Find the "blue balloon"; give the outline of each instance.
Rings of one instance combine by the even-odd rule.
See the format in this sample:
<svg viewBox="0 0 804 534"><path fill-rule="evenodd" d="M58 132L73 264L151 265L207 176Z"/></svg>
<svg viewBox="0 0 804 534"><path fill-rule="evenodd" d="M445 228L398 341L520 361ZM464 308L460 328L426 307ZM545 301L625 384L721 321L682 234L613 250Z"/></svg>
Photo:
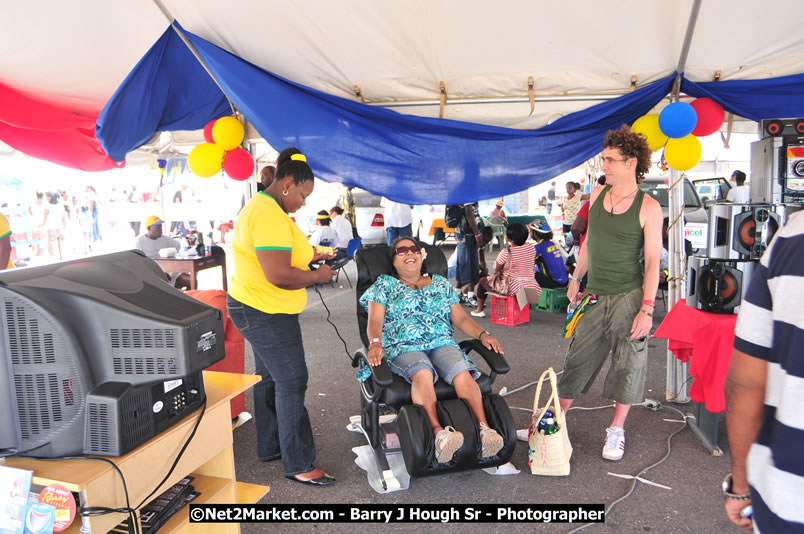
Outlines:
<svg viewBox="0 0 804 534"><path fill-rule="evenodd" d="M659 120L659 126L662 132L670 138L676 139L685 137L691 133L695 129L697 122L697 114L694 108L690 104L683 102L677 102L669 105L660 113Z"/></svg>

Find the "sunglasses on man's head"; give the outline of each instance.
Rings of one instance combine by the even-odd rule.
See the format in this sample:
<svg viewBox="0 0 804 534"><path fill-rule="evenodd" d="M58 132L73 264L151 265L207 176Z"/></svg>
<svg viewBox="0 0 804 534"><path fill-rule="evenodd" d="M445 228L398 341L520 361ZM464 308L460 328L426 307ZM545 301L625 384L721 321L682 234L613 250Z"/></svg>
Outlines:
<svg viewBox="0 0 804 534"><path fill-rule="evenodd" d="M405 255L409 253L416 254L420 253L420 248L415 245L410 246L400 246L396 248L395 253L400 256Z"/></svg>

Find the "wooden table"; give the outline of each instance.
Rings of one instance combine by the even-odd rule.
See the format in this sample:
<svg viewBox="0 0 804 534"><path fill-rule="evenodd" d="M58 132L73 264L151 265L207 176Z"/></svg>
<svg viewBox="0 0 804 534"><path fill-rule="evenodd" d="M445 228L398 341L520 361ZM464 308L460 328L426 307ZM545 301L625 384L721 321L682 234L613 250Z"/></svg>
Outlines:
<svg viewBox="0 0 804 534"><path fill-rule="evenodd" d="M229 400L259 382L260 376L243 374L203 371L208 406L196 432L168 480L153 495L153 499L188 474L194 477L192 484L200 494L193 504L231 503L250 504L258 502L269 490L269 486L244 483L236 480L231 417ZM44 486L57 483L78 494L81 506L123 507L126 502L120 477L111 465L98 461L74 460L45 461L13 456L5 459L5 465L34 471L33 484ZM196 411L124 456L110 458L124 474L131 505L136 507L166 475L196 423L201 411ZM236 523L189 523L189 507L185 506L160 529L159 533L198 532L240 532L240 525ZM108 532L126 518L126 514L113 513L85 519L84 526L91 534ZM77 534L83 523L78 516L66 531Z"/></svg>
<svg viewBox="0 0 804 534"><path fill-rule="evenodd" d="M196 258L157 258L153 260L167 273L176 272L185 272L190 274L190 289L193 290L197 289L197 273L202 270L221 266L222 272L223 289L227 290L226 254L215 254L215 255L195 257Z"/></svg>
<svg viewBox="0 0 804 534"><path fill-rule="evenodd" d="M435 245L437 241L444 241L449 236L454 237L456 229L448 227L446 225L445 219L442 218L432 219L430 230L429 228L429 236L433 236L433 244Z"/></svg>

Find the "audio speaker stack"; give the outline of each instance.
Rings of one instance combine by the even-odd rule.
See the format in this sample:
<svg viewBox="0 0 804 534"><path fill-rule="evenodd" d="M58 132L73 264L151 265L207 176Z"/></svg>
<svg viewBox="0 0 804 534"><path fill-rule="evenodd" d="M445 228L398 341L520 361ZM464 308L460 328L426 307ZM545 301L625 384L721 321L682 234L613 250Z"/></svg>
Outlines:
<svg viewBox="0 0 804 534"><path fill-rule="evenodd" d="M783 118L779 119L762 119L760 122L760 138L772 137L795 136L804 136L804 118Z"/></svg>
<svg viewBox="0 0 804 534"><path fill-rule="evenodd" d="M689 259L689 267L687 283L687 305L703 311L724 314L734 314L738 313L746 290L758 262L751 260L721 260L692 255Z"/></svg>
<svg viewBox="0 0 804 534"><path fill-rule="evenodd" d="M709 209L709 223L707 257L714 259L759 260L773 236L784 223L788 212L788 207L782 205L721 203L723 204L712 204Z"/></svg>

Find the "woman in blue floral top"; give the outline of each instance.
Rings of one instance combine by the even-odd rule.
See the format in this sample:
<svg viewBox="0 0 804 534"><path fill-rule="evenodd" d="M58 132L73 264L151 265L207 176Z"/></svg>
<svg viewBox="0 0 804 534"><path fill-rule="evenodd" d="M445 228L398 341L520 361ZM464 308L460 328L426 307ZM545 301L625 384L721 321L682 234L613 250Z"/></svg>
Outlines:
<svg viewBox="0 0 804 534"><path fill-rule="evenodd" d="M458 295L447 279L439 275L430 277L422 273L423 250L413 238L403 237L395 240L389 248L394 269L392 275L381 275L359 300L368 311L369 365L379 366L385 358L393 373L400 375L412 384L411 393L413 402L425 410L435 435L435 448L437 462L448 463L464 442L463 435L450 426L444 428L437 418L434 382L440 377L455 388L458 397L467 401L479 423L483 457L495 456L503 446L503 439L496 431L488 426L479 387L475 381L480 373L460 349L452 337L453 325L466 334L480 340L487 349L503 354L499 342L467 315L460 303Z"/></svg>

